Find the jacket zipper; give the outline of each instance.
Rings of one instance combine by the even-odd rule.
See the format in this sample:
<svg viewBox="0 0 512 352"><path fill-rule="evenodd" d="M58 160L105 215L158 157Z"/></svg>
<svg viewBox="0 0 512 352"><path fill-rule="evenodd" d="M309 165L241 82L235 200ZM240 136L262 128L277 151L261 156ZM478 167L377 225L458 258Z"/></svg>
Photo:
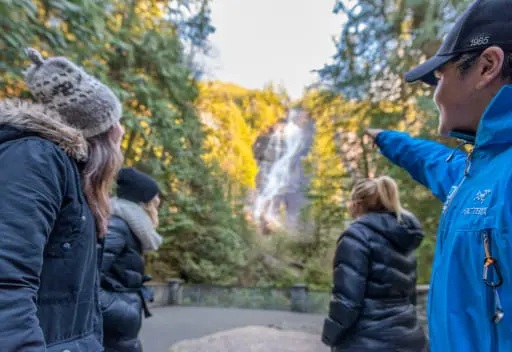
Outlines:
<svg viewBox="0 0 512 352"><path fill-rule="evenodd" d="M469 173L471 166L471 162L472 150L468 155L466 159L466 163L464 171L464 175L461 181L457 184L456 188L448 201L444 210L444 213L440 228L442 229L445 227L446 219L448 214L448 210L460 188L466 179L469 175ZM444 245L444 241L448 231L446 230L444 234L441 239L440 246L441 252ZM450 162L454 154L453 152L446 161ZM462 147L465 144L461 144Z"/></svg>
<svg viewBox="0 0 512 352"><path fill-rule="evenodd" d="M471 166L471 157L474 150L476 146L475 146L468 155L466 159L466 164L464 172L464 176L457 186L452 195L449 201L447 202L444 213L444 216L442 220L443 229L446 222L446 220L448 209L456 195L459 189L469 175L469 173ZM495 322L491 320L491 339L490 352L498 352L497 339L497 327ZM490 292L489 287L486 287L486 294L487 302L486 302L489 306L493 306L494 292ZM449 163L455 154L455 150L454 152L450 154L446 161ZM468 142L463 142L455 149L458 149L467 144L473 144ZM445 234L442 239L441 244L441 251L443 247L444 237L446 237L448 231L445 231ZM485 237L486 233L489 237L489 242L491 239L491 233L486 231L485 230L483 234Z"/></svg>
<svg viewBox="0 0 512 352"><path fill-rule="evenodd" d="M458 192L459 189L462 185L466 179L465 175L460 182L459 182L445 207L443 219L442 220L441 228L442 230L445 226L446 221L448 213L448 210L453 201L453 200ZM448 231L446 230L441 239L440 246L441 251L443 250L444 242L446 236Z"/></svg>

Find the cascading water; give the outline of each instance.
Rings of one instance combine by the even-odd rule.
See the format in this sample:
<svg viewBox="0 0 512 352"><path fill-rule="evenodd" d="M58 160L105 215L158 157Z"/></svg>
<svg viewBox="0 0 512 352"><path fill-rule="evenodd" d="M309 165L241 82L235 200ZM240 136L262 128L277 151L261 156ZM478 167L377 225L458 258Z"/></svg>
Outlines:
<svg viewBox="0 0 512 352"><path fill-rule="evenodd" d="M312 123L304 112L299 110L291 110L285 122L275 128L263 153L270 162L264 162L260 165L259 190L254 204L253 213L254 219L264 228L271 226L276 227L293 226L298 216L298 211L305 201L305 197L302 193L302 186L305 180L300 159L306 155L311 145L313 132ZM284 204L286 212L286 219L284 219L281 209Z"/></svg>

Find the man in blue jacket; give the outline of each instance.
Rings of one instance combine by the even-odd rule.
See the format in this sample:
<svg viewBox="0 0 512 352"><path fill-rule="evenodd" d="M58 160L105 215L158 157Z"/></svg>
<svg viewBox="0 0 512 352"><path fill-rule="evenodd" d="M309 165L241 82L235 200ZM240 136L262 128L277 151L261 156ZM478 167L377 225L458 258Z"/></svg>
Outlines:
<svg viewBox="0 0 512 352"><path fill-rule="evenodd" d="M434 195L444 202L437 238L437 246L432 272L428 311L431 348L433 352L468 351L482 352L491 351L512 351L512 37L512 0L476 0L461 16L443 42L436 55L406 74L405 79L409 82L420 81L437 86L434 98L440 112L439 133L462 139L463 143L475 145L469 155L457 149L451 149L435 142L412 138L405 133L393 131L367 130L384 155L394 163L408 171L414 179L431 189Z"/></svg>

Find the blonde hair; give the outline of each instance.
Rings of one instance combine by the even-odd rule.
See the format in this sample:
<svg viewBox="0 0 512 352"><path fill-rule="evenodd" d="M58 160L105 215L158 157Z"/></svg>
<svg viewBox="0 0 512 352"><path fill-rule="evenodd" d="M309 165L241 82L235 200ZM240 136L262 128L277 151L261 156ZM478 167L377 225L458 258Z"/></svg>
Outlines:
<svg viewBox="0 0 512 352"><path fill-rule="evenodd" d="M399 221L401 221L401 216L406 212L402 207L398 187L395 181L390 176L381 176L374 179L365 179L357 183L353 188L351 194L351 200L358 205L361 212L366 213L370 212L387 211L395 213Z"/></svg>
<svg viewBox="0 0 512 352"><path fill-rule="evenodd" d="M143 207L151 219L154 229L158 228L159 224L159 211L158 207L159 203L159 197L155 196L152 200L147 203L143 204Z"/></svg>

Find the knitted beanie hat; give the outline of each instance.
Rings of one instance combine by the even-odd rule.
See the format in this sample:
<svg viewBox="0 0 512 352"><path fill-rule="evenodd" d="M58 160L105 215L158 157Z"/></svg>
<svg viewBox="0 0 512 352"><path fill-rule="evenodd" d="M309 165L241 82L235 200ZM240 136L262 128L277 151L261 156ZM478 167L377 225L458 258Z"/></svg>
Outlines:
<svg viewBox="0 0 512 352"><path fill-rule="evenodd" d="M45 60L39 52L29 47L27 53L33 64L25 73L25 82L36 100L57 111L68 124L82 131L85 138L93 137L107 131L111 127L120 120L122 113L122 105L111 89L106 86L64 57L53 57Z"/></svg>
<svg viewBox="0 0 512 352"><path fill-rule="evenodd" d="M118 198L125 199L137 203L147 203L153 199L160 191L159 187L156 181L148 175L132 167L126 167L128 168L123 168L119 171L117 183L117 192Z"/></svg>

